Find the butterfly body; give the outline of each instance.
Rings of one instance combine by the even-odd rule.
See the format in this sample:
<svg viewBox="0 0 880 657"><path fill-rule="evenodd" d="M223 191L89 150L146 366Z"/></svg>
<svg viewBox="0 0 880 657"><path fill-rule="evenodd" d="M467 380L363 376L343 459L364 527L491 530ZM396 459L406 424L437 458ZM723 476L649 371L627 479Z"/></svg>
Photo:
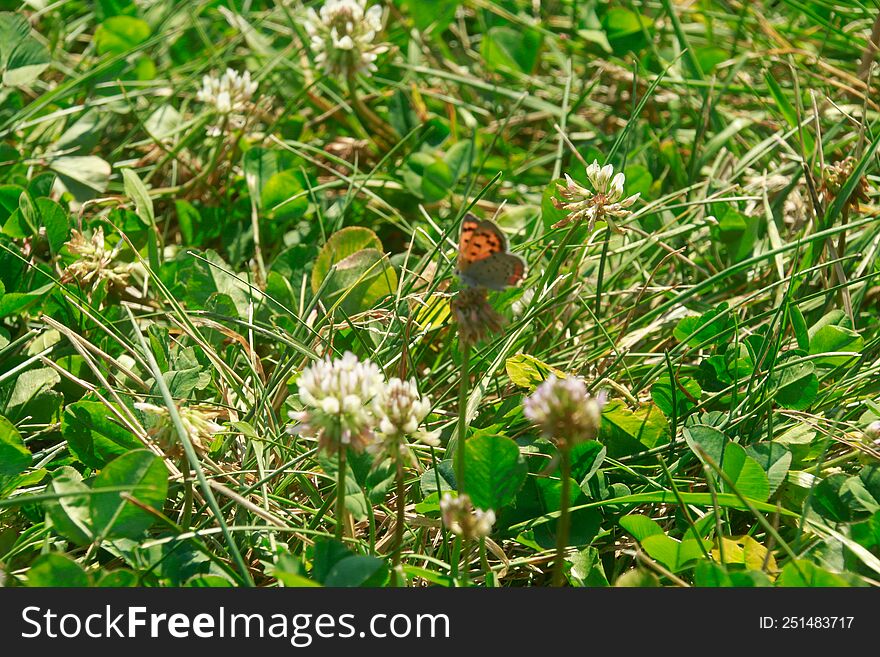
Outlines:
<svg viewBox="0 0 880 657"><path fill-rule="evenodd" d="M482 287L494 290L502 290L509 286L514 286L523 278L526 264L522 258L509 252L506 238L497 225L491 220L481 220L469 213L463 219L459 243L459 252L457 262L457 273L462 283L470 287Z"/></svg>

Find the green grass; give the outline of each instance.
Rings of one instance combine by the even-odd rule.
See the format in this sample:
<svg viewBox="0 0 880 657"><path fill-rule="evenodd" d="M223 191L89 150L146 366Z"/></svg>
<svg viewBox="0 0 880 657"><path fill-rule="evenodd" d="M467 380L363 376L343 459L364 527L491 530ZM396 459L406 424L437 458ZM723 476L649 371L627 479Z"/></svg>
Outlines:
<svg viewBox="0 0 880 657"><path fill-rule="evenodd" d="M307 3L148 3L1 3L0 110L0 577L9 587L67 582L153 586L425 585L506 587L551 585L562 487L557 450L524 416L522 402L551 372L583 378L591 392L608 394L598 435L572 448L571 532L564 542L564 582L572 586L866 586L880 582L880 437L869 428L880 419L880 221L878 217L878 67L871 36L880 11L872 2L623 2L495 0L386 0L376 72L326 73L304 29ZM296 378L312 362L349 351L377 363L385 377L413 378L433 407L423 427L439 433L440 447L413 444L418 463L405 462L399 488L396 463L349 450L341 478L337 450L318 450L315 434L289 434L289 412L302 410ZM528 267L522 283L488 297L507 324L464 351L449 303L462 288L455 274L460 219L468 212L496 220ZM626 174L625 193L642 195L618 224L551 228L567 214L553 205L563 173L587 185L584 163L596 160ZM458 540L441 519L439 496L466 470L465 493L497 519L486 540ZM203 77L229 68L252 74L257 90L241 110L226 118L197 97ZM346 516L335 506L344 491Z"/></svg>

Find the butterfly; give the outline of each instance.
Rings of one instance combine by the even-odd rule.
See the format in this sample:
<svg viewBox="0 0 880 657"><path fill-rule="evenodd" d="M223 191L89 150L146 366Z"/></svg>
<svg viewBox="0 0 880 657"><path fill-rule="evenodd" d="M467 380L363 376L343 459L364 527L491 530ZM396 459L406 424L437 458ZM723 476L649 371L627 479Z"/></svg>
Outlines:
<svg viewBox="0 0 880 657"><path fill-rule="evenodd" d="M520 257L509 252L506 238L497 225L491 220L481 220L468 212L463 219L460 237L456 272L463 284L472 287L482 287L498 291L517 284L523 277L525 269L525 261Z"/></svg>

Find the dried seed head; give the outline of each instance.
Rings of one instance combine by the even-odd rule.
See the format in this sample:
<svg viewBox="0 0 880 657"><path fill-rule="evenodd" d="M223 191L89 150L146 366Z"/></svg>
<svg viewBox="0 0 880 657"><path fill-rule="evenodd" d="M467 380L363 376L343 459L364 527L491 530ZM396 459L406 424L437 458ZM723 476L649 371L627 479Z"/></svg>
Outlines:
<svg viewBox="0 0 880 657"><path fill-rule="evenodd" d="M451 310L459 329L459 338L462 345L472 345L492 334L499 333L505 325L505 319L494 310L488 300L488 292L485 288L475 287L466 287L459 291L457 295L450 303Z"/></svg>
<svg viewBox="0 0 880 657"><path fill-rule="evenodd" d="M67 282L76 281L85 287L90 287L93 291L100 282L105 280L112 284L116 284L125 287L128 283L132 267L131 263L113 263L119 251L119 246L112 249L106 248L103 228L99 227L92 234L91 238L86 238L84 234L75 229L71 230L71 239L65 244L69 253L77 257L76 261L66 267L62 273L61 280Z"/></svg>
<svg viewBox="0 0 880 657"><path fill-rule="evenodd" d="M820 189L827 203L831 203L838 197L846 183L852 175L856 165L855 157L849 156L834 164L826 166L824 171L822 184ZM869 187L867 178L863 176L858 181L849 197L844 202L844 211L858 211L860 202L867 202Z"/></svg>
<svg viewBox="0 0 880 657"><path fill-rule="evenodd" d="M207 453L214 435L224 430L223 426L215 421L223 411L197 406L185 406L177 405L177 411L183 426L191 442L198 453ZM178 459L184 456L183 448L167 407L160 406L145 402L137 402L133 406L151 419L151 424L148 428L148 433L167 456Z"/></svg>

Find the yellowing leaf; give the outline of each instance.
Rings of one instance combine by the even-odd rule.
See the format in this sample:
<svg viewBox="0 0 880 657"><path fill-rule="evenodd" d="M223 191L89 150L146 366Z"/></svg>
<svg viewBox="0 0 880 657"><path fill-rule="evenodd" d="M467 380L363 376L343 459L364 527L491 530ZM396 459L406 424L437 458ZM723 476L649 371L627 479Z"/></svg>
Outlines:
<svg viewBox="0 0 880 657"><path fill-rule="evenodd" d="M315 261L311 278L312 292L317 293L330 270L331 266L338 263L346 258L363 249L373 249L383 251L382 243L373 231L367 228L356 226L350 226L335 232L324 245Z"/></svg>
<svg viewBox="0 0 880 657"><path fill-rule="evenodd" d="M559 378L566 378L565 372L551 366L532 356L525 354L518 354L506 360L506 372L514 384L531 390L538 386L553 373Z"/></svg>
<svg viewBox="0 0 880 657"><path fill-rule="evenodd" d="M427 298L424 304L419 306L415 313L415 320L422 329L434 329L443 326L450 314L448 299L442 296L434 294Z"/></svg>
<svg viewBox="0 0 880 657"><path fill-rule="evenodd" d="M599 439L608 449L608 455L613 458L624 455L637 453L669 442L669 433L666 418L654 403L643 404L634 411L629 410L623 401L615 399L608 402L603 411Z"/></svg>
<svg viewBox="0 0 880 657"><path fill-rule="evenodd" d="M772 553L768 553L767 548L750 536L744 535L737 537L722 537L721 544L723 551L723 563L728 564L742 565L748 570L765 570L773 579L778 571L778 565ZM721 551L717 546L712 551L712 555L718 562L722 562Z"/></svg>

